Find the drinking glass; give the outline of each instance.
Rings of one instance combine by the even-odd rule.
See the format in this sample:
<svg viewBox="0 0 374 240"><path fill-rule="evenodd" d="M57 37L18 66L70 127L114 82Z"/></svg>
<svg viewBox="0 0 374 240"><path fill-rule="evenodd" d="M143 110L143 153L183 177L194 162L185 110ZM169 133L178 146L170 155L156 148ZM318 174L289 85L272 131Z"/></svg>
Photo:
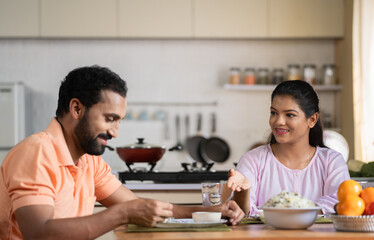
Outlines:
<svg viewBox="0 0 374 240"><path fill-rule="evenodd" d="M210 206L217 205L221 204L222 200L222 190L221 185L220 183L204 182L206 183L202 183L202 205L205 206Z"/></svg>

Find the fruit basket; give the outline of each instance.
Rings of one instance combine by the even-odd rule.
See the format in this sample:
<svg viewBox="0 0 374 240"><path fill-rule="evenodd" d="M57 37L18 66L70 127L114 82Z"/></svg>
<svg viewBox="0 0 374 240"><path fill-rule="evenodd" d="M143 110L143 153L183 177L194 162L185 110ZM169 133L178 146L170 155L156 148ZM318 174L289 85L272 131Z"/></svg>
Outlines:
<svg viewBox="0 0 374 240"><path fill-rule="evenodd" d="M374 215L351 216L340 215L334 214L327 214L327 217L332 219L333 224L335 229L339 231L354 232L374 232Z"/></svg>

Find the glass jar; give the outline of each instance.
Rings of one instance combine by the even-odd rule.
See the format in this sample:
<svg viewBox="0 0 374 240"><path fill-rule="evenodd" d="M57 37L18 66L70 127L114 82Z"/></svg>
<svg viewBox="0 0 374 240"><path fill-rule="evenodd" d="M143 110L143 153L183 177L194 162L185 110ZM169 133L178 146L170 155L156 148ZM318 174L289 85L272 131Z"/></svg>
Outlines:
<svg viewBox="0 0 374 240"><path fill-rule="evenodd" d="M229 79L230 84L240 84L240 68L235 67L231 67L233 68L230 68L230 81Z"/></svg>
<svg viewBox="0 0 374 240"><path fill-rule="evenodd" d="M269 81L269 72L267 68L260 68L258 71L257 83L260 84L267 84L271 83Z"/></svg>
<svg viewBox="0 0 374 240"><path fill-rule="evenodd" d="M323 65L323 84L328 85L332 85L336 84L336 68L334 64L327 64Z"/></svg>
<svg viewBox="0 0 374 240"><path fill-rule="evenodd" d="M272 83L277 85L282 82L284 81L284 73L283 69L279 68L275 68L273 71L273 76L272 80L273 79Z"/></svg>
<svg viewBox="0 0 374 240"><path fill-rule="evenodd" d="M308 83L313 85L316 84L316 66L312 64L305 64L304 67L304 81L308 82Z"/></svg>
<svg viewBox="0 0 374 240"><path fill-rule="evenodd" d="M245 75L244 84L251 85L255 84L256 82L255 72L254 68L246 68L245 71Z"/></svg>
<svg viewBox="0 0 374 240"><path fill-rule="evenodd" d="M292 64L288 65L288 80L299 80L301 79L300 74L300 66L296 64Z"/></svg>

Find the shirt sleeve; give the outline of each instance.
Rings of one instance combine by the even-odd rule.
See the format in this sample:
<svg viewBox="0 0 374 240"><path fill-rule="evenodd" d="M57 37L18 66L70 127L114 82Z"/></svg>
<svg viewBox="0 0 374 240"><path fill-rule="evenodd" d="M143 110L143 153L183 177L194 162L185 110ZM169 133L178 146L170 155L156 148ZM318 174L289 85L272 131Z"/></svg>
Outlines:
<svg viewBox="0 0 374 240"><path fill-rule="evenodd" d="M14 210L24 206L40 204L54 205L57 181L53 172L55 172L55 167L51 161L46 161L46 159L54 158L50 151L49 152L45 146L49 143L45 143L38 141L40 142L29 143L27 148L17 146L8 154L10 159L3 167L4 182L8 187L8 191L12 204Z"/></svg>
<svg viewBox="0 0 374 240"><path fill-rule="evenodd" d="M122 184L111 172L111 168L109 166L101 157L102 156L98 156L96 159L96 166L94 175L95 187L95 194L97 198L98 202L99 201L106 198L116 191Z"/></svg>
<svg viewBox="0 0 374 240"><path fill-rule="evenodd" d="M325 174L325 183L323 189L323 195L316 202L322 209L323 213L331 212L335 212L334 205L338 203L337 196L337 190L340 184L344 181L350 179L349 173L347 165L344 160L342 155L339 153L334 151L326 157L328 161L327 170Z"/></svg>
<svg viewBox="0 0 374 240"><path fill-rule="evenodd" d="M248 216L252 216L257 214L258 212L257 204L258 198L258 178L259 180L258 173L258 167L255 162L253 158L255 157L255 153L254 155L253 152L248 152L242 156L240 160L236 169L238 171L251 182L250 195L250 212L248 213L244 213Z"/></svg>

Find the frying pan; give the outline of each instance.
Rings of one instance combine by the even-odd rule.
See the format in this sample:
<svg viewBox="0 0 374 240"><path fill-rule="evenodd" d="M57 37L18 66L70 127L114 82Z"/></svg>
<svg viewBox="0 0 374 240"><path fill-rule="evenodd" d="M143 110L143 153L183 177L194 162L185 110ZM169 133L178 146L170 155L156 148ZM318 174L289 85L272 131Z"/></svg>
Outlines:
<svg viewBox="0 0 374 240"><path fill-rule="evenodd" d="M211 137L200 142L200 153L202 157L205 162L209 162L213 161L219 163L225 162L229 157L230 153L230 148L226 141L216 136L216 116L213 112L212 117L212 126Z"/></svg>
<svg viewBox="0 0 374 240"><path fill-rule="evenodd" d="M202 117L201 113L198 114L197 123L197 132L195 136L189 137L187 139L186 144L189 155L196 161L201 163L205 163L205 162L200 152L200 144L201 142L206 140L204 136L203 138L201 131Z"/></svg>

